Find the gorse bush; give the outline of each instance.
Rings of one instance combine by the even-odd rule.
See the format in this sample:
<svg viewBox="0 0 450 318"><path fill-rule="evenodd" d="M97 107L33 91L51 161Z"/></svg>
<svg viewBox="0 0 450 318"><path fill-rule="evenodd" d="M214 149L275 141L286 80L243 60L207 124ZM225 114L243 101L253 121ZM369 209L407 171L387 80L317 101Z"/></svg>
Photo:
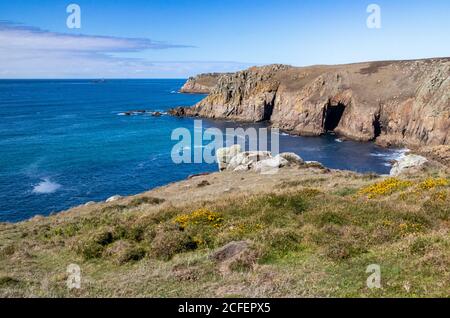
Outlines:
<svg viewBox="0 0 450 318"><path fill-rule="evenodd" d="M402 190L409 187L413 185L411 181L396 179L398 178L389 178L385 180L363 188L358 193L363 195L367 195L371 199L382 196L391 194L397 191Z"/></svg>
<svg viewBox="0 0 450 318"><path fill-rule="evenodd" d="M441 187L446 186L449 184L447 180L443 178L436 178L430 177L420 183L418 187L423 190L428 190L433 189L437 187Z"/></svg>
<svg viewBox="0 0 450 318"><path fill-rule="evenodd" d="M177 216L174 220L175 223L179 225L183 229L184 229L190 226L200 225L204 225L211 226L217 228L221 226L223 219L218 213L211 211L205 208L203 208L190 213Z"/></svg>

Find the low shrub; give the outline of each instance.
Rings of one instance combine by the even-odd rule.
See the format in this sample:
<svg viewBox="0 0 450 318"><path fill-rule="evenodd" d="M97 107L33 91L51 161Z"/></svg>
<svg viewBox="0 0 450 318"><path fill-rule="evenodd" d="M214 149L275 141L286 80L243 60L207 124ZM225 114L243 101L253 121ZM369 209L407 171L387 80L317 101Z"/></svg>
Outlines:
<svg viewBox="0 0 450 318"><path fill-rule="evenodd" d="M1 276L0 279L0 287L10 287L19 284L20 282L19 280L9 276Z"/></svg>
<svg viewBox="0 0 450 318"><path fill-rule="evenodd" d="M123 240L119 240L110 245L105 251L104 255L113 259L115 263L121 265L133 261L138 261L145 257L147 251L143 247L135 245L127 241Z"/></svg>
<svg viewBox="0 0 450 318"><path fill-rule="evenodd" d="M152 242L151 247L151 252L155 257L166 261L171 259L174 255L191 250L195 250L198 246L198 245L186 232L176 228L163 227L157 231L156 235Z"/></svg>
<svg viewBox="0 0 450 318"><path fill-rule="evenodd" d="M139 197L134 199L129 203L129 207L137 207L144 204L157 205L161 204L161 203L165 202L165 199L152 197Z"/></svg>
<svg viewBox="0 0 450 318"><path fill-rule="evenodd" d="M343 240L332 242L326 247L326 255L331 259L336 261L345 260L358 255L367 251L364 245L357 241Z"/></svg>

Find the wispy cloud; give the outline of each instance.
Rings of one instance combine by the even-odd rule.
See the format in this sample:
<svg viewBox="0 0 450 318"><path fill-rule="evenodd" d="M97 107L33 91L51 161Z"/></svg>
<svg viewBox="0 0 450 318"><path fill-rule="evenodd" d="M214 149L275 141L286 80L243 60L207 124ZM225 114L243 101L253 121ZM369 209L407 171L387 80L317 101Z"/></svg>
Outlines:
<svg viewBox="0 0 450 318"><path fill-rule="evenodd" d="M0 21L0 78L53 78L130 77L185 77L199 72L220 71L232 71L248 66L247 64L232 62L158 62L135 58L126 58L117 56L118 53L139 52L147 50L162 50L186 48L193 48L193 46L176 44L140 38L129 38L105 36L79 35L52 32L33 27L16 24L10 22Z"/></svg>
<svg viewBox="0 0 450 318"><path fill-rule="evenodd" d="M35 50L46 51L51 50L77 52L95 52L99 53L104 52L133 52L151 49L161 49L182 48L193 47L186 45L171 44L165 42L139 38L126 38L106 36L76 35L59 33L42 30L38 28L21 25L3 21L0 24L0 49L19 50Z"/></svg>

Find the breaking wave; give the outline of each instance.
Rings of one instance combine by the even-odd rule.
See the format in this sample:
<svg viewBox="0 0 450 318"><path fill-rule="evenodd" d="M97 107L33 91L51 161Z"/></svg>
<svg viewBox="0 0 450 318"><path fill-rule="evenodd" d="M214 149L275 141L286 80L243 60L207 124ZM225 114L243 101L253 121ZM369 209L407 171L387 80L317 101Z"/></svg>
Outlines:
<svg viewBox="0 0 450 318"><path fill-rule="evenodd" d="M61 186L61 185L55 182L53 182L49 179L48 178L44 178L39 184L35 185L32 192L38 194L50 194L55 192L62 187Z"/></svg>

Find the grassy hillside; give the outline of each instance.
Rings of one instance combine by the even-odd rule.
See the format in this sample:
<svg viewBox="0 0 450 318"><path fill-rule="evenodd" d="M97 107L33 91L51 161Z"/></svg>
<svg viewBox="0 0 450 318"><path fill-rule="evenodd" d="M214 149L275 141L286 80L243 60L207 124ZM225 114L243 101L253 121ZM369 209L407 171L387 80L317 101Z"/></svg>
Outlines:
<svg viewBox="0 0 450 318"><path fill-rule="evenodd" d="M245 174L225 173L198 177L141 195L113 202L84 206L48 218L38 217L21 224L0 224L0 296L95 297L99 296L200 297L350 297L413 297L450 296L450 245L449 224L450 202L450 178L442 170L430 168L426 171L396 179L313 168L290 168L277 175L268 178L251 173ZM249 247L236 257L220 262L210 258L211 252L233 241L247 241ZM82 277L81 290L66 289L67 266L73 263L80 265ZM366 267L378 263L381 267L381 289L368 289ZM241 192L239 186L249 188Z"/></svg>

